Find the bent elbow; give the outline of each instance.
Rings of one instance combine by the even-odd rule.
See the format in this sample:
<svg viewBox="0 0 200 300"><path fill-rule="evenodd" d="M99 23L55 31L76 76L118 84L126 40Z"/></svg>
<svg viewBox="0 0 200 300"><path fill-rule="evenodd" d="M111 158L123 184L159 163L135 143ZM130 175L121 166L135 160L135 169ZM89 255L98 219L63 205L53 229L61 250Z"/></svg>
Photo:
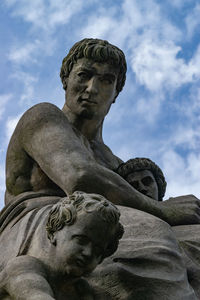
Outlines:
<svg viewBox="0 0 200 300"><path fill-rule="evenodd" d="M67 189L67 194L71 194L76 191L79 191L90 192L92 188L91 185L92 185L91 174L89 170L89 168L82 168L80 169L70 173L68 177L68 181L66 189Z"/></svg>

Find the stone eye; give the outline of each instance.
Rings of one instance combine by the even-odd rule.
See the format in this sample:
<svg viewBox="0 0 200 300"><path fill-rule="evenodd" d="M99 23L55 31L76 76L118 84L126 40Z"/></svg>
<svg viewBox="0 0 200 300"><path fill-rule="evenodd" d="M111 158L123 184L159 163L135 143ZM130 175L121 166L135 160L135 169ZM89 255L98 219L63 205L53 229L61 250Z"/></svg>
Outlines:
<svg viewBox="0 0 200 300"><path fill-rule="evenodd" d="M146 177L142 179L143 184L147 186L151 184L153 181L151 177Z"/></svg>
<svg viewBox="0 0 200 300"><path fill-rule="evenodd" d="M102 77L100 80L106 84L112 84L113 82L112 78L108 77Z"/></svg>
<svg viewBox="0 0 200 300"><path fill-rule="evenodd" d="M78 73L78 77L83 80L89 79L90 75L87 73L83 71L82 71Z"/></svg>
<svg viewBox="0 0 200 300"><path fill-rule="evenodd" d="M102 248L98 246L94 246L94 252L96 256L97 257L98 257L102 256L104 251L103 250Z"/></svg>
<svg viewBox="0 0 200 300"><path fill-rule="evenodd" d="M77 236L73 237L77 240L78 244L82 245L86 245L88 243L88 239L84 236L78 235Z"/></svg>
<svg viewBox="0 0 200 300"><path fill-rule="evenodd" d="M139 185L138 181L134 181L129 183L136 189L140 188L139 187Z"/></svg>

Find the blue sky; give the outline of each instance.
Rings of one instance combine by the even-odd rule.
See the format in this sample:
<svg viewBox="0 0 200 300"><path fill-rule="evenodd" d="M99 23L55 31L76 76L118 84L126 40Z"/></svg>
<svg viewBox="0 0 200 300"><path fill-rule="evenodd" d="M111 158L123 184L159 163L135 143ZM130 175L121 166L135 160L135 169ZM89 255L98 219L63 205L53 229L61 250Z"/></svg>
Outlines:
<svg viewBox="0 0 200 300"><path fill-rule="evenodd" d="M200 198L200 16L200 1L186 0L167 0L163 1L149 0L121 0L113 1L103 0L99 1L95 0L36 0L32 1L22 0L0 0L0 17L1 21L0 32L0 129L0 206L2 208L5 188L5 161L7 145L14 128L21 115L31 106L40 102L51 102L61 108L64 102L64 94L59 76L61 61L75 42L85 37L95 37L105 39L121 48L126 55L128 67L127 80L126 84L106 119L104 130L104 141L113 151L117 155L124 160L134 157L148 157L155 161L162 169L168 182L166 198L186 194L193 194Z"/></svg>

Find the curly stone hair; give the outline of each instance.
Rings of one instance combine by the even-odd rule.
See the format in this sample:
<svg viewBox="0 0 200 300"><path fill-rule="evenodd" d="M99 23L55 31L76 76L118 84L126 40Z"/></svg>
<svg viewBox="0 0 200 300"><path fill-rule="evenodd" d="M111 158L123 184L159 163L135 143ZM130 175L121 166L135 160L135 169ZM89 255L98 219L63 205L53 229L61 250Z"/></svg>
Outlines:
<svg viewBox="0 0 200 300"><path fill-rule="evenodd" d="M92 59L97 62L107 63L119 69L119 71L116 88L118 94L122 90L125 83L127 66L125 56L123 52L117 47L104 40L98 39L86 38L74 44L74 45L70 50L67 56L63 60L60 75L64 90L68 89L67 88L67 84L65 79L68 78L69 74L77 60L84 57L87 58Z"/></svg>
<svg viewBox="0 0 200 300"><path fill-rule="evenodd" d="M98 212L100 218L104 220L107 224L109 228L115 228L115 232L111 238L108 246L102 256L102 260L107 257L113 254L117 249L119 241L123 235L124 231L123 227L119 221L120 213L116 206L114 205L101 195L95 194L89 194L77 191L63 199L53 206L49 214L46 226L47 236L51 241L55 232L62 229L65 226L69 226L75 223L78 217L80 212L91 213Z"/></svg>
<svg viewBox="0 0 200 300"><path fill-rule="evenodd" d="M147 158L133 158L135 159L131 159L126 162L121 164L116 171L119 175L126 179L129 174L136 171L148 170L151 171L156 181L158 188L158 200L161 202L165 194L166 188L167 183L166 183L164 175L161 169L151 160Z"/></svg>

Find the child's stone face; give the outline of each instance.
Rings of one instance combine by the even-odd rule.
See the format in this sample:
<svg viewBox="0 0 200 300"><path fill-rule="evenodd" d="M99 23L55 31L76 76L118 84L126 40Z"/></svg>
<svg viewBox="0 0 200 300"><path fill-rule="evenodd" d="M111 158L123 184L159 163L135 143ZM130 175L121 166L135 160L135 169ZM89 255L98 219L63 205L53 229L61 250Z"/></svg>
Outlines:
<svg viewBox="0 0 200 300"><path fill-rule="evenodd" d="M111 235L111 230L109 230L107 224L100 218L98 214L93 212L94 213L81 213L78 217L76 221L73 225L67 226L55 233L56 243L56 256L55 260L57 265L56 269L67 275L78 277L93 271L102 258L103 253L107 246Z"/></svg>
<svg viewBox="0 0 200 300"><path fill-rule="evenodd" d="M147 170L143 170L139 171L135 171L129 174L126 179L129 183L131 185L137 190L143 194L155 200L158 200L158 187L155 179L151 171Z"/></svg>

